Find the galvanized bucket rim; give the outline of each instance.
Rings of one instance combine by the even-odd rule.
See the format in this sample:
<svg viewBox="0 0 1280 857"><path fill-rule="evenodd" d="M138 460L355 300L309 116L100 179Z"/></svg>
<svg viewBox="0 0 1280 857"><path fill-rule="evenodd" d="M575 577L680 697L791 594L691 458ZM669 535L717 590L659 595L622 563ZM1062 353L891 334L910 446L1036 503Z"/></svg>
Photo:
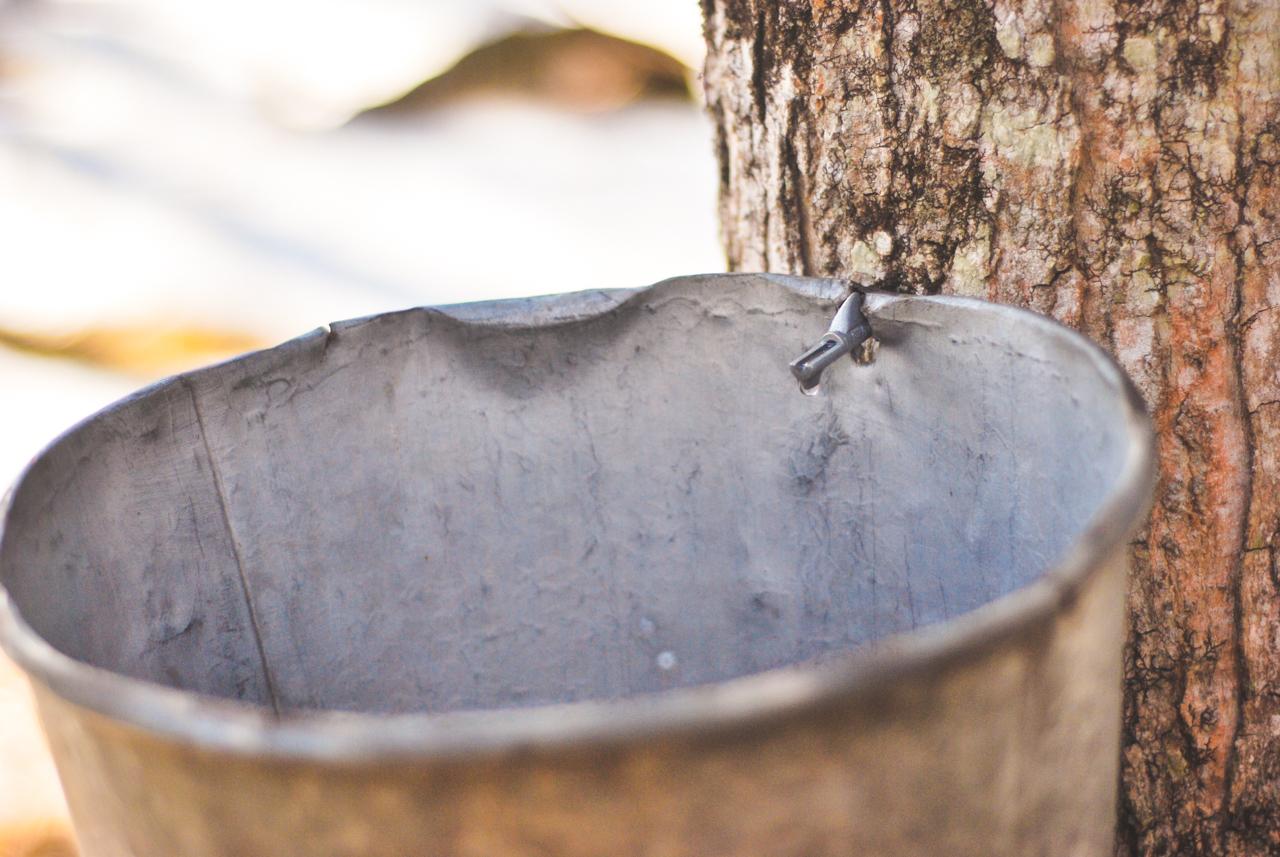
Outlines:
<svg viewBox="0 0 1280 857"><path fill-rule="evenodd" d="M872 324L900 300L921 300L1005 316L1013 323L1037 326L1048 336L1064 338L1084 354L1125 405L1126 461L1109 492L1068 552L1031 582L966 614L832 657L819 664L799 664L720 682L612 700L494 710L399 714L328 711L291 712L281 717L253 704L176 689L97 667L63 654L31 628L0 585L0 646L42 687L73 704L106 717L124 727L148 731L193 746L236 754L351 763L427 757L441 758L509 750L638 742L655 736L765 727L782 719L871 696L887 683L937 673L983 656L1010 640L1037 634L1074 601L1079 591L1145 520L1155 476L1154 441L1145 405L1129 378L1109 354L1083 336L1052 319L1021 309L957 296L908 296L869 292L864 310ZM468 324L533 329L577 322L616 310L641 297L702 280L765 281L834 307L847 292L849 284L838 280L759 274L710 274L674 278L645 287L421 308ZM0 547L13 498L36 462L63 439L128 402L215 367L207 367L157 382L91 415L50 443L26 468L0 503ZM330 335L363 320L336 323L311 335Z"/></svg>

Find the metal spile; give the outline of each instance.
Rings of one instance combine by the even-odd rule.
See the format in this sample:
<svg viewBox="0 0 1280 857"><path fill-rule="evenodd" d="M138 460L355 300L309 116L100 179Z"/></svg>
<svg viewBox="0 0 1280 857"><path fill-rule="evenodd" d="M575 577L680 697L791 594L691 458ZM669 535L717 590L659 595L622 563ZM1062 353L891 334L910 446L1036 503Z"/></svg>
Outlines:
<svg viewBox="0 0 1280 857"><path fill-rule="evenodd" d="M792 373L799 382L801 390L807 394L817 393L824 371L846 354L855 358L863 343L872 336L870 325L862 312L864 294L855 290L841 305L827 331L817 343L789 364Z"/></svg>

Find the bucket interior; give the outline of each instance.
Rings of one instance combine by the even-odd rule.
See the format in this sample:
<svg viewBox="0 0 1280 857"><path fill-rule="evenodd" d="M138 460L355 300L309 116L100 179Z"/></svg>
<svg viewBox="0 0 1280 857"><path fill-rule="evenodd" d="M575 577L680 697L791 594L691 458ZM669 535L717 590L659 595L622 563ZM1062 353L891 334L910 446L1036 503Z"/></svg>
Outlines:
<svg viewBox="0 0 1280 857"><path fill-rule="evenodd" d="M490 305L482 322L422 309L340 324L267 352L158 384L71 431L39 459L14 491L0 549L0 578L25 621L58 650L99 667L172 686L289 710L444 711L611 698L721 680L838 653L973 610L1034 580L1063 556L1116 485L1131 451L1130 410L1115 375L1075 336L1031 317L971 302L897 298L869 308L881 346L872 364L838 363L818 397L801 395L786 364L820 336L836 306L831 297L762 277L708 277L665 282L599 315L527 327L556 302Z"/></svg>

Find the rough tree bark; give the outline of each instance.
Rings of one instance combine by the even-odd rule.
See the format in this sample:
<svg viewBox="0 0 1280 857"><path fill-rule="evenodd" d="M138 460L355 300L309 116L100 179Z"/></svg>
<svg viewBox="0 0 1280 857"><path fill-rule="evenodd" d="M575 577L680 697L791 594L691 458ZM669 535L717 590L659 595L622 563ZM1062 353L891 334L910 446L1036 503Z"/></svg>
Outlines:
<svg viewBox="0 0 1280 857"><path fill-rule="evenodd" d="M1135 545L1118 852L1137 854L1280 854L1280 108L1280 0L703 0L708 46L705 85L719 153L723 236L731 268L836 275L902 290L976 295L1048 313L1108 346L1139 385L1155 415L1162 473L1149 528Z"/></svg>

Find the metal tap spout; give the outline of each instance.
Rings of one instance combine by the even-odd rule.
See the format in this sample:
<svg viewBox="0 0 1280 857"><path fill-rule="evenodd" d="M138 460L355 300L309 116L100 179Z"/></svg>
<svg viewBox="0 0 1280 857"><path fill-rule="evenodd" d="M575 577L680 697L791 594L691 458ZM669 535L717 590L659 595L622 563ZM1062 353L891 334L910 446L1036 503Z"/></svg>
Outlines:
<svg viewBox="0 0 1280 857"><path fill-rule="evenodd" d="M841 305L827 331L817 343L789 364L792 373L799 383L802 392L811 393L818 388L824 371L844 355L856 355L856 351L872 334L870 326L862 311L864 294L855 290Z"/></svg>

